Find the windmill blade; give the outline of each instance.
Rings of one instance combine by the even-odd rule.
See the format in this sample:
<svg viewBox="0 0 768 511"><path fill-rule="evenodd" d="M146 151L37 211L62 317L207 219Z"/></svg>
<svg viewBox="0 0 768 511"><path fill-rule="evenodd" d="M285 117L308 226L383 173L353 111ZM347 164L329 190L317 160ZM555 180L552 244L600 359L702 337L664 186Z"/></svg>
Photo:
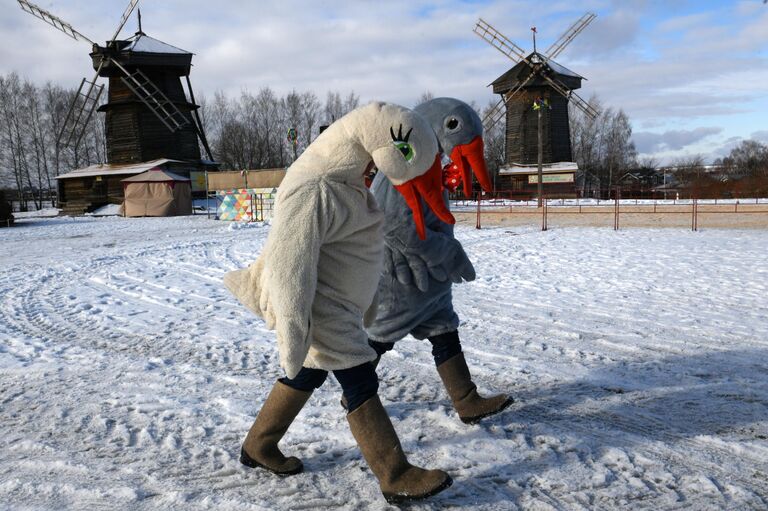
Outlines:
<svg viewBox="0 0 768 511"><path fill-rule="evenodd" d="M96 43L76 30L68 23L47 11L32 3L26 0L17 0L22 10L31 14L39 18L76 40L84 40L92 45Z"/></svg>
<svg viewBox="0 0 768 511"><path fill-rule="evenodd" d="M507 38L497 30L480 17L472 31L496 48L502 53L515 62L523 61L528 62L525 51Z"/></svg>
<svg viewBox="0 0 768 511"><path fill-rule="evenodd" d="M599 114L598 111L574 92L570 90L563 84L557 80L551 78L544 73L540 73L541 77L548 82L553 89L560 94L571 101L574 105L580 109L588 116L592 119L596 118Z"/></svg>
<svg viewBox="0 0 768 511"><path fill-rule="evenodd" d="M512 99L532 80L536 73L532 72L514 88L503 95L502 98L483 119L484 130L491 130L501 119L505 111L504 107Z"/></svg>
<svg viewBox="0 0 768 511"><path fill-rule="evenodd" d="M596 14L588 12L575 22L548 48L544 54L547 60L556 58L577 35L585 29L597 16Z"/></svg>
<svg viewBox="0 0 768 511"><path fill-rule="evenodd" d="M485 115L482 121L484 132L490 131L502 118L505 112L505 99L500 99L498 103Z"/></svg>
<svg viewBox="0 0 768 511"><path fill-rule="evenodd" d="M139 2L139 0L131 0L129 4L125 10L120 20L120 22L115 32L110 41L114 41L118 36L120 32L129 18L136 6Z"/></svg>
<svg viewBox="0 0 768 511"><path fill-rule="evenodd" d="M205 149L210 161L215 161L210 147L207 140L204 129L202 119L201 119L197 109L193 109L193 118L196 122L193 123L196 128L197 133L200 140ZM193 91L189 75L187 75L186 80L192 104L196 105Z"/></svg>
<svg viewBox="0 0 768 511"><path fill-rule="evenodd" d="M83 137L92 116L98 105L104 86L96 83L98 76L98 72L95 77L90 81L85 78L82 79L80 86L71 103L56 142L58 147L65 138L65 144L73 147L77 149Z"/></svg>
<svg viewBox="0 0 768 511"><path fill-rule="evenodd" d="M146 105L172 133L189 124L189 120L176 106L144 73L137 69L132 73L125 68L114 59L109 62L118 68L124 76L120 78L126 86Z"/></svg>
<svg viewBox="0 0 768 511"><path fill-rule="evenodd" d="M591 105L577 94L575 92L571 91L569 98L571 102L580 109L591 119L595 119L600 113Z"/></svg>

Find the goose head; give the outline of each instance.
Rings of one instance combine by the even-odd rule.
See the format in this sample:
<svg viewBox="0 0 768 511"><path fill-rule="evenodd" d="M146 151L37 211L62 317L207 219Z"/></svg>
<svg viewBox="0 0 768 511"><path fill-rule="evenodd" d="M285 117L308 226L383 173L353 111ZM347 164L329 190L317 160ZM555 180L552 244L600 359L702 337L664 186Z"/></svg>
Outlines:
<svg viewBox="0 0 768 511"><path fill-rule="evenodd" d="M416 107L415 111L425 117L432 127L445 154L457 165L462 176L465 196L471 196L472 172L484 190L491 191L492 185L487 169L484 157L483 126L479 116L471 106L457 99L443 97L430 100Z"/></svg>
<svg viewBox="0 0 768 511"><path fill-rule="evenodd" d="M456 222L442 200L442 168L436 136L432 128L425 118L412 110L390 103L374 102L352 111L331 125L314 143L326 153L330 150L343 152L348 163L335 166L334 173L352 174L362 182L364 169L372 161L401 194L412 211L417 233L424 240L426 236L421 200L444 222L452 224Z"/></svg>

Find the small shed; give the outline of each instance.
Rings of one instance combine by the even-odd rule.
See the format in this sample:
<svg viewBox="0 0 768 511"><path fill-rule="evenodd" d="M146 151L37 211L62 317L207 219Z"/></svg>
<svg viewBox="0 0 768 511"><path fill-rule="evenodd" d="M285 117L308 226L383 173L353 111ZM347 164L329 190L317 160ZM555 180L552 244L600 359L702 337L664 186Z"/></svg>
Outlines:
<svg viewBox="0 0 768 511"><path fill-rule="evenodd" d="M122 180L125 199L121 207L121 215L128 217L159 216L179 216L192 214L191 182L189 178L175 174L166 170L150 170L141 174Z"/></svg>

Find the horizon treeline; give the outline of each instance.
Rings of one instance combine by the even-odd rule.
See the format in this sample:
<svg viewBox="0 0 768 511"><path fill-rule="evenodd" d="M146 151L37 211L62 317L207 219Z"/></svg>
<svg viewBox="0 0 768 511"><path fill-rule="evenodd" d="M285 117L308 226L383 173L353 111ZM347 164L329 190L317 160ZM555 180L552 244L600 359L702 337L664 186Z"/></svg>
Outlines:
<svg viewBox="0 0 768 511"><path fill-rule="evenodd" d="M352 91L345 94L331 90L322 101L313 91L301 92L294 90L280 97L268 86L255 93L245 90L233 98L218 90L212 97L199 97L201 119L216 161L226 170L242 170L288 167L318 135L321 126L329 124L360 105L359 96ZM0 188L14 191L25 196L38 209L55 185L54 176L89 165L106 162L106 139L103 113L94 113L76 150L58 139L68 110L76 91L50 82L38 85L12 72L0 77ZM585 174L581 185L611 189L628 170L659 168L659 162L653 158L639 158L633 142L630 118L623 110L604 106L596 95L588 101L600 114L594 119L587 118L580 110L571 108L570 117L573 158ZM753 140L743 140L725 157L714 161L718 168L717 176L707 175L709 179L768 178L768 146ZM502 120L484 134L488 167L494 178L505 161L505 124ZM701 178L704 158L696 155L678 159L670 165L680 169L678 182ZM470 102L482 117L497 102L494 98L484 109ZM435 97L430 91L422 93L414 106ZM295 129L295 144L288 132Z"/></svg>

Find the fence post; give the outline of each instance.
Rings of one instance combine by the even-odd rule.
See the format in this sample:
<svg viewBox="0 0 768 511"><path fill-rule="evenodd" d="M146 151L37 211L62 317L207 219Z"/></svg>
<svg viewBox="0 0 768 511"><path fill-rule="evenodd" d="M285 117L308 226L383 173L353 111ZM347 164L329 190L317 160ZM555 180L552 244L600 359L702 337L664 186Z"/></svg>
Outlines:
<svg viewBox="0 0 768 511"><path fill-rule="evenodd" d="M618 186L615 191L615 213L614 230L619 230L619 220L620 208L619 204L620 196L620 189Z"/></svg>
<svg viewBox="0 0 768 511"><path fill-rule="evenodd" d="M692 231L697 231L697 199L693 197L692 202Z"/></svg>
<svg viewBox="0 0 768 511"><path fill-rule="evenodd" d="M480 192L477 192L476 195L477 204L476 215L476 229L481 229L481 219Z"/></svg>
<svg viewBox="0 0 768 511"><path fill-rule="evenodd" d="M206 209L207 219L210 219L210 199L209 180L208 171L206 168L205 172L206 194Z"/></svg>
<svg viewBox="0 0 768 511"><path fill-rule="evenodd" d="M547 198L544 196L542 196L542 231L547 231L548 227L547 226Z"/></svg>

